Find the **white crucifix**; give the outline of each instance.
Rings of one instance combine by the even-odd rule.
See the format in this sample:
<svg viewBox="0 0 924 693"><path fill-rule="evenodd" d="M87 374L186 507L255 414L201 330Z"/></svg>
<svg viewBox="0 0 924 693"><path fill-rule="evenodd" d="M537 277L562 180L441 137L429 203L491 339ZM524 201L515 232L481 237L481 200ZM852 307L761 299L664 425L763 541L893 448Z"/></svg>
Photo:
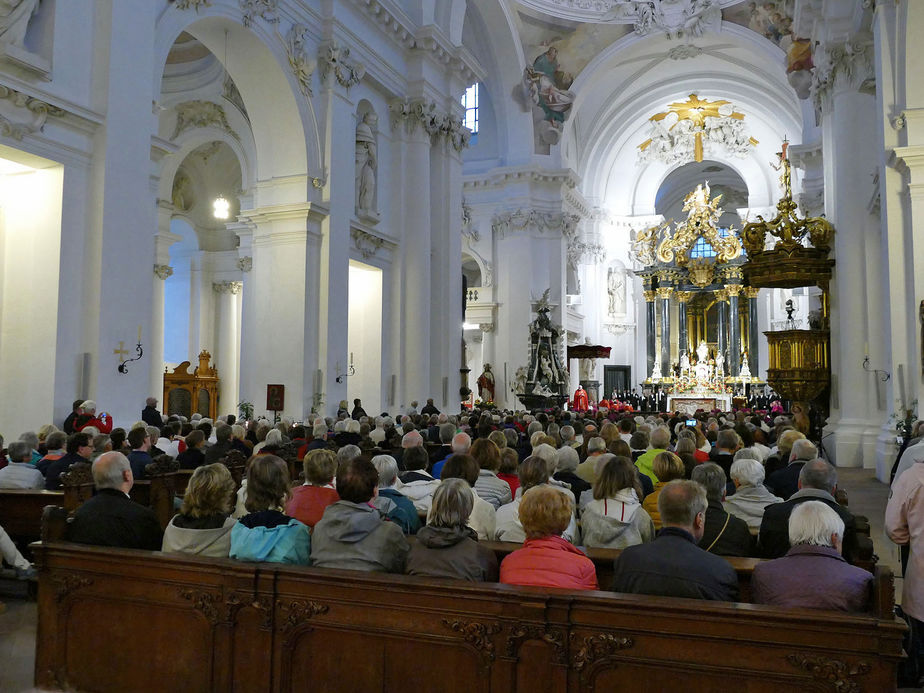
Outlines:
<svg viewBox="0 0 924 693"><path fill-rule="evenodd" d="M130 352L124 348L124 341L120 340L118 348L114 350L114 354L119 356L120 361L125 361L125 357L127 357Z"/></svg>

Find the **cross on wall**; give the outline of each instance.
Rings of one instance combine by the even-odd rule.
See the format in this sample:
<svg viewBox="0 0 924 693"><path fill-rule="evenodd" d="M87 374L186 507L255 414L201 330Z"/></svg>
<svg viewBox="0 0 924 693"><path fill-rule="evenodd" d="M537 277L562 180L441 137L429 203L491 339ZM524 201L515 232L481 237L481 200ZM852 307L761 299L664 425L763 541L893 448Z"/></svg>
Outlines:
<svg viewBox="0 0 924 693"><path fill-rule="evenodd" d="M119 344L117 349L114 349L113 353L119 356L120 361L125 361L125 357L127 357L130 352L124 348L124 340L120 340Z"/></svg>

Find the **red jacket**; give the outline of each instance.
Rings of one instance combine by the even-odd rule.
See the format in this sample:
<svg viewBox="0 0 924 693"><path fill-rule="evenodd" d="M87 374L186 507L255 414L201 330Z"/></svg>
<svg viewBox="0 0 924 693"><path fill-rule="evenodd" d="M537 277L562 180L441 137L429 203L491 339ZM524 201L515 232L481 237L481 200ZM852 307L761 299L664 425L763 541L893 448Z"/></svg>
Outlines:
<svg viewBox="0 0 924 693"><path fill-rule="evenodd" d="M82 424L77 430L81 431L85 428L91 426L97 428L101 434L110 434L113 428L113 424L111 416L105 412L101 413Z"/></svg>
<svg viewBox="0 0 924 693"><path fill-rule="evenodd" d="M286 514L298 520L312 528L322 517L326 507L340 500L337 491L327 486L303 485L292 489L292 495L285 508Z"/></svg>
<svg viewBox="0 0 924 693"><path fill-rule="evenodd" d="M526 539L522 548L508 555L502 562L500 568L500 583L552 587L570 589L597 590L598 586L594 564L585 554L563 538L555 536L549 536L538 539Z"/></svg>

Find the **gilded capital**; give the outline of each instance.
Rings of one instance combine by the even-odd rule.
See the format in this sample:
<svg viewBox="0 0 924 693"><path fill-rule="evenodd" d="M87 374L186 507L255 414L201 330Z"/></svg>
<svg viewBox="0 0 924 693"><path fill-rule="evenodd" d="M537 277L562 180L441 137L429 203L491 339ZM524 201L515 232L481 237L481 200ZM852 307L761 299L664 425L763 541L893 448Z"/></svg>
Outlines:
<svg viewBox="0 0 924 693"><path fill-rule="evenodd" d="M744 287L744 292L745 296L749 299L757 299L759 292L759 287Z"/></svg>
<svg viewBox="0 0 924 693"><path fill-rule="evenodd" d="M743 291L744 287L739 284L730 284L725 287L725 291L729 297L738 297Z"/></svg>
<svg viewBox="0 0 924 693"><path fill-rule="evenodd" d="M653 290L644 290L643 293L646 302L654 302L656 297L656 292Z"/></svg>
<svg viewBox="0 0 924 693"><path fill-rule="evenodd" d="M676 298L679 303L687 303L693 298L694 292L690 291L676 291Z"/></svg>
<svg viewBox="0 0 924 693"><path fill-rule="evenodd" d="M716 300L724 302L728 300L728 292L726 288L721 289L714 290L714 293Z"/></svg>
<svg viewBox="0 0 924 693"><path fill-rule="evenodd" d="M727 266L721 272L724 277L728 280L743 279L743 268L739 266Z"/></svg>
<svg viewBox="0 0 924 693"><path fill-rule="evenodd" d="M669 300L672 296L674 292L673 288L669 287L659 287L656 292L658 298L664 300Z"/></svg>

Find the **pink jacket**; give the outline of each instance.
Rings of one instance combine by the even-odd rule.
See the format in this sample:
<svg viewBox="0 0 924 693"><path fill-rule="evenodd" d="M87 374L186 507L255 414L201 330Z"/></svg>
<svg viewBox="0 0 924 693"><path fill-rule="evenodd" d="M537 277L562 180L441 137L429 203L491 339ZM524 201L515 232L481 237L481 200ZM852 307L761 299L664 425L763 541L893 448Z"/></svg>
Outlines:
<svg viewBox="0 0 924 693"><path fill-rule="evenodd" d="M563 538L555 536L549 536L538 539L526 539L522 548L510 554L502 561L500 569L500 582L521 585L541 586L571 589L596 590L598 586L594 564L586 555Z"/></svg>
<svg viewBox="0 0 924 693"><path fill-rule="evenodd" d="M910 544L910 556L903 583L902 604L903 611L918 620L924 620L924 462L914 464L895 479L885 513L885 530L892 541L899 545Z"/></svg>

